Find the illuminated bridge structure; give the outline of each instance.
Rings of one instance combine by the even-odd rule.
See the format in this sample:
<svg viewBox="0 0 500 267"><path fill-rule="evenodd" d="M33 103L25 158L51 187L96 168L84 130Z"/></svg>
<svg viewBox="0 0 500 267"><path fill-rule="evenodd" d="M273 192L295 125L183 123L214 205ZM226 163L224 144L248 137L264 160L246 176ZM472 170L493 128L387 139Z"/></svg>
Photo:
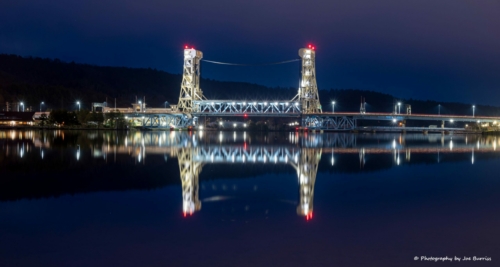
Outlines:
<svg viewBox="0 0 500 267"><path fill-rule="evenodd" d="M201 51L185 47L184 54L183 76L178 104L171 109L147 109L141 105L139 109L118 109L126 114L126 119L144 128L153 129L164 129L193 127L195 129L202 127L198 121L200 117L211 117L233 116L244 117L252 116L268 117L295 118L300 121L300 127L311 129L325 130L351 130L358 129L357 120L372 120L401 122L404 126L407 120L416 120L437 121L441 128L428 129L432 131L449 131L464 130L460 128L450 128L453 122L482 123L495 123L500 121L500 117L445 115L417 114L411 114L411 107L407 106L404 113L400 114L400 103L394 107L394 113L370 113L366 112L365 102L361 104L359 113L345 112L323 112L320 102L316 78L315 60L316 54L314 47L310 46L299 50L299 54L301 62L301 76L297 95L291 99L277 100L263 100L259 101L247 100L210 100L205 97L200 87L200 68L203 55ZM412 128L399 127L401 131Z"/></svg>
<svg viewBox="0 0 500 267"><path fill-rule="evenodd" d="M292 117L301 118L304 114L321 113L322 109L320 104L318 90L316 81L315 58L315 51L314 47L310 46L307 48L303 48L298 51L302 61L301 74L298 92L295 98L278 101L250 101L248 102L240 100L208 100L204 95L199 83L200 77L200 67L203 56L203 52L190 48L184 49L184 56L183 75L178 103L174 109L161 112L148 112L141 106L138 113L137 110L131 112L125 111L128 120L138 122L143 128L185 128L191 126L196 128L198 125L198 117L203 116L255 116L278 117Z"/></svg>

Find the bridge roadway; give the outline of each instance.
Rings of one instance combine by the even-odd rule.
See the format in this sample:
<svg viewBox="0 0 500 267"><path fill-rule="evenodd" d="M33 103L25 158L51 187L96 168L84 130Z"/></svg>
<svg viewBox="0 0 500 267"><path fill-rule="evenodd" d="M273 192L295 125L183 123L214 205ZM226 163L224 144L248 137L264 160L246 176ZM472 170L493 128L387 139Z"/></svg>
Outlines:
<svg viewBox="0 0 500 267"><path fill-rule="evenodd" d="M444 121L463 122L486 122L491 123L500 121L500 117L486 116L476 116L454 115L423 114L405 114L383 113L380 112L366 113L363 114L358 112L324 112L322 113L318 113L308 114L308 116L341 117L341 116L352 117L356 119L369 120L391 120L396 119L397 121L410 120Z"/></svg>
<svg viewBox="0 0 500 267"><path fill-rule="evenodd" d="M357 120L392 120L396 119L397 121L410 120L444 121L463 122L486 122L491 123L500 121L500 117L486 116L447 115L429 114L400 114L377 112L368 113L350 112L328 112L305 114L301 114L298 112L282 112L281 109L278 113L278 109L272 109L269 106L270 111L262 112L239 112L234 110L230 112L218 112L214 111L198 112L193 113L194 116L234 116L239 117L246 116L288 117L303 117L307 116L328 117L351 117ZM272 112L274 110L277 112Z"/></svg>
<svg viewBox="0 0 500 267"><path fill-rule="evenodd" d="M301 126L313 129L348 130L358 129L357 124L357 120L373 120L392 121L397 122L410 120L431 121L442 122L439 126L456 122L477 123L496 123L500 121L500 117L481 116L448 115L426 114L400 114L375 112L371 113L347 112L326 112L320 113L302 114L293 103L287 105L279 102L265 105L261 105L260 109L248 109L253 112L244 112L245 109L230 109L226 111L214 110L207 110L203 112L194 112L190 114L175 112L168 110L161 112L145 112L141 113L133 112L128 112L124 113L127 120L136 120L138 125L148 128L184 128L188 126L198 126L198 119L201 117L221 117L225 116L240 117L244 118L253 117L296 118L301 120ZM462 130L460 129L451 129L454 130Z"/></svg>

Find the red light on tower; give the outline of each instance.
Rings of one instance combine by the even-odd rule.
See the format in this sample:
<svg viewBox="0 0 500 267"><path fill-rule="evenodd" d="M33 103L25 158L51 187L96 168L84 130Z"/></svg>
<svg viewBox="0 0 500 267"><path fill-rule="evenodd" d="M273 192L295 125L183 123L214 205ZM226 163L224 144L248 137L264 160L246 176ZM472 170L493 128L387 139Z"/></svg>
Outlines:
<svg viewBox="0 0 500 267"><path fill-rule="evenodd" d="M312 50L315 50L315 47L313 45Z"/></svg>
<svg viewBox="0 0 500 267"><path fill-rule="evenodd" d="M185 49L188 49L188 46L186 44Z"/></svg>
<svg viewBox="0 0 500 267"><path fill-rule="evenodd" d="M308 44L308 48L311 48L313 46L309 45Z"/></svg>

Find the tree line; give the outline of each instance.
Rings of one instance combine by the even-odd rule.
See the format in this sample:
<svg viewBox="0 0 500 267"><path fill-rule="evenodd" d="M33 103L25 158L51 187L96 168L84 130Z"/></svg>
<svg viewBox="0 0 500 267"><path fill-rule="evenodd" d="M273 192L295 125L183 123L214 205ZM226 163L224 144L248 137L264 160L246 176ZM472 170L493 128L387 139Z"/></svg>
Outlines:
<svg viewBox="0 0 500 267"><path fill-rule="evenodd" d="M107 67L63 62L57 59L47 59L0 54L0 110L5 110L5 102L24 102L25 106L37 111L40 107L44 110L77 110L79 100L82 109L91 109L91 102L103 102L107 100L108 106L113 106L116 98L117 107L128 107L138 99L142 101L144 96L148 107L163 107L165 103L176 104L178 100L182 75L169 73L154 69L146 68ZM412 113L472 115L472 105L468 103L461 103L441 102L426 100L404 99L391 95L378 92L347 88L349 89L336 89L318 90L323 111L332 111L332 101L336 102L335 111L359 111L362 97L366 100L367 112L392 112L396 103L402 102L401 110L405 112L404 108L407 103L412 106ZM297 93L297 88L272 88L256 84L241 82L224 82L201 78L200 83L201 88L208 99L217 99L276 100L292 99ZM500 116L500 107L483 105L476 105L475 115ZM43 100L44 105L40 106Z"/></svg>
<svg viewBox="0 0 500 267"><path fill-rule="evenodd" d="M87 110L71 111L62 109L58 110L52 110L49 114L49 116L42 114L40 118L40 126L51 125L57 125L70 126L85 125L87 126L92 125L108 127L113 128L125 128L127 125L125 118L119 111L106 113L96 112L91 112Z"/></svg>

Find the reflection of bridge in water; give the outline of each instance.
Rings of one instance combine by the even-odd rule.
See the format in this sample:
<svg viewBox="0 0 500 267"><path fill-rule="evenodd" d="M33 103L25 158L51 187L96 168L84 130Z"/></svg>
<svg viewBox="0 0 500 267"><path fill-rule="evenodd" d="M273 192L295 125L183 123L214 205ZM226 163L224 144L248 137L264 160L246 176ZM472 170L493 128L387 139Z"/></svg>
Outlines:
<svg viewBox="0 0 500 267"><path fill-rule="evenodd" d="M365 164L365 155L382 153L393 154L395 163L399 165L403 158L409 162L412 153L465 153L471 153L471 160L474 164L474 153L496 151L497 142L496 138L488 139L481 139L476 137L439 135L435 136L401 136L389 135L363 136L362 140L358 140L357 135L347 134L311 134L289 133L287 137L279 139L277 135L269 135L258 139L241 132L221 132L205 135L202 131L195 134L190 133L166 132L148 132L128 135L123 142L125 145L114 149L114 153L127 153L141 161L149 154L167 154L171 157L177 157L182 185L183 205L183 213L191 214L201 209L201 203L198 196L199 186L199 176L205 164L243 164L247 163L266 164L284 164L289 165L295 169L299 188L299 203L297 207L297 213L308 218L312 217L313 207L314 187L319 163L323 153L331 155L331 164L334 165L334 154L353 153L358 153L361 167Z"/></svg>
<svg viewBox="0 0 500 267"><path fill-rule="evenodd" d="M91 145L91 155L95 158L107 158L111 154L125 154L135 158L136 162L144 164L147 155L164 155L165 159L177 158L179 166L183 197L183 212L190 214L201 209L201 203L198 196L199 184L199 176L205 164L276 164L289 165L295 170L299 189L299 203L296 211L307 218L312 217L314 188L319 163L323 154L327 154L330 163L334 165L336 154L358 154L361 168L365 163L365 156L371 154L393 154L394 165L399 165L403 160L409 162L412 154L424 153L436 155L439 163L439 153L470 153L473 165L475 153L495 152L500 140L495 137L486 137L461 135L457 136L445 135L396 135L392 134L360 135L337 133L333 134L283 133L276 134L254 135L243 132L134 132L121 134L106 132L86 132L86 140L95 140L99 145ZM13 131L0 134L0 140L30 140L35 148L39 148L43 159L43 149L51 146L50 140L52 136L64 137L64 131L44 132L34 134L34 132L19 133ZM32 150L28 143L17 144L18 154L21 158L25 151ZM80 145L76 145L76 159L80 160Z"/></svg>
<svg viewBox="0 0 500 267"><path fill-rule="evenodd" d="M180 175L182 184L183 206L183 212L191 214L201 208L201 204L198 197L199 183L199 175L201 172L204 164L229 163L243 163L250 162L263 164L267 163L282 164L287 164L293 167L296 171L298 180L300 197L297 209L297 213L312 219L314 187L319 162L321 158L322 150L309 148L298 149L276 148L254 147L245 149L240 148L212 147L207 149L201 148L183 148L179 149L177 156L179 164Z"/></svg>

